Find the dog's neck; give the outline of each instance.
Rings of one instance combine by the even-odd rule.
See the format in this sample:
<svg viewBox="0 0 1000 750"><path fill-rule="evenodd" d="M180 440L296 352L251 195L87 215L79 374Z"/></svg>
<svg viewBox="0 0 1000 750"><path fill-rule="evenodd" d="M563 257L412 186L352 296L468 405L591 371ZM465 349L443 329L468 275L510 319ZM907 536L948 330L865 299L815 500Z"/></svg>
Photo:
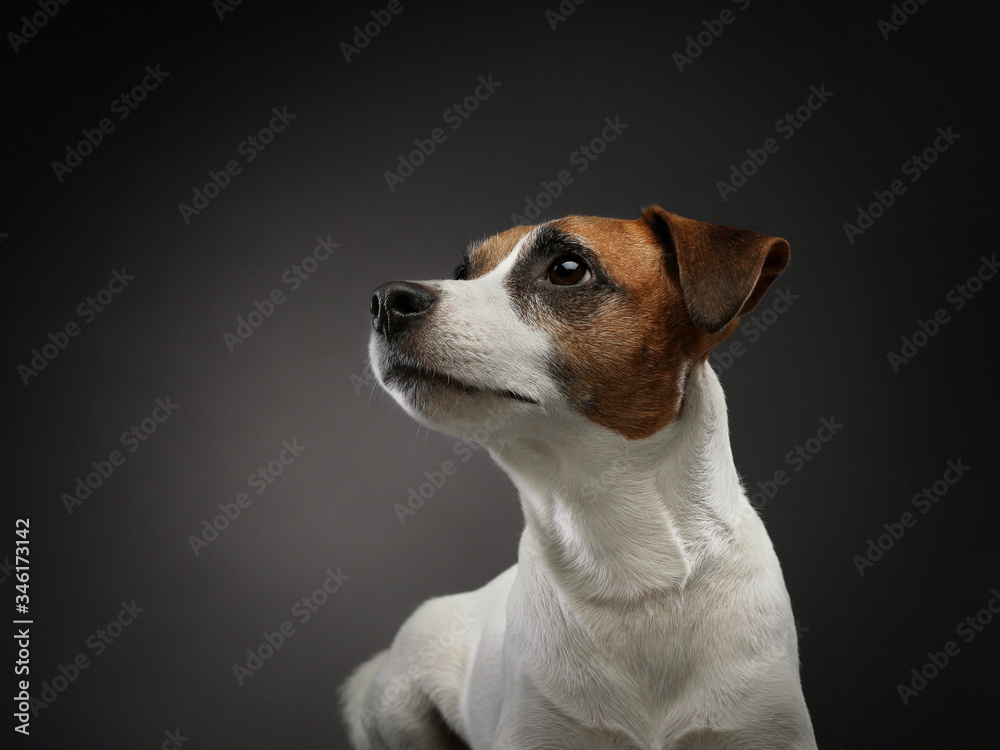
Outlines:
<svg viewBox="0 0 1000 750"><path fill-rule="evenodd" d="M526 521L519 554L519 566L545 575L569 602L623 604L679 593L704 562L723 545L728 545L748 508L731 455L725 399L717 376L708 364L698 364L688 378L681 417L647 440L629 441L591 423L568 433L560 428L561 440L549 434L534 438L508 440L490 451L499 464L507 470L519 491Z"/></svg>

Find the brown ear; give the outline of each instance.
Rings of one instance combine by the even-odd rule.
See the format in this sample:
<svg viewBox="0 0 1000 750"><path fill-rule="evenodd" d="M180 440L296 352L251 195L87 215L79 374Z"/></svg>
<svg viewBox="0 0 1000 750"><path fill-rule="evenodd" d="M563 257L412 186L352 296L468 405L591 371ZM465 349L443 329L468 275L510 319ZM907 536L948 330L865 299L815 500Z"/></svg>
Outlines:
<svg viewBox="0 0 1000 750"><path fill-rule="evenodd" d="M678 216L653 205L642 212L641 219L650 226L676 261L681 289L689 315L698 328L709 333L717 333L738 316L748 313L755 307L766 290L789 261L789 245L784 239L765 236L752 231L710 224Z"/></svg>

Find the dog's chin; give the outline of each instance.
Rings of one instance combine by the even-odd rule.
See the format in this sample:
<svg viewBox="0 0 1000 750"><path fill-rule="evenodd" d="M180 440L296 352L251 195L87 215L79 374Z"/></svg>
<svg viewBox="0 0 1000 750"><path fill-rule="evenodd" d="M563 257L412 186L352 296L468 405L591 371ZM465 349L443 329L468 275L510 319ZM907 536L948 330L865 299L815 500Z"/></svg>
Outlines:
<svg viewBox="0 0 1000 750"><path fill-rule="evenodd" d="M512 390L490 388L472 384L454 376L412 362L382 362L374 368L383 386L411 416L430 427L461 437L476 439L480 442L484 428L491 433L499 431L511 416L538 405L537 401L529 396Z"/></svg>

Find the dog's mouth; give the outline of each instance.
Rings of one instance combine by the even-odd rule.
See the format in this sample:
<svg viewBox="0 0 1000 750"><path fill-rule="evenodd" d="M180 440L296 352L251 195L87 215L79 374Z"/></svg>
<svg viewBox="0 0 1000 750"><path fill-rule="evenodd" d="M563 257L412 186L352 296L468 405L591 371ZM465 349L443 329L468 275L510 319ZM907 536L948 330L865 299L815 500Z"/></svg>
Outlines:
<svg viewBox="0 0 1000 750"><path fill-rule="evenodd" d="M483 394L487 393L523 403L537 405L538 401L521 393L506 389L495 389L471 385L450 375L423 366L408 364L393 364L382 374L382 378L386 385L395 384L403 386L412 386L418 383L423 383L433 387L445 388L470 395Z"/></svg>

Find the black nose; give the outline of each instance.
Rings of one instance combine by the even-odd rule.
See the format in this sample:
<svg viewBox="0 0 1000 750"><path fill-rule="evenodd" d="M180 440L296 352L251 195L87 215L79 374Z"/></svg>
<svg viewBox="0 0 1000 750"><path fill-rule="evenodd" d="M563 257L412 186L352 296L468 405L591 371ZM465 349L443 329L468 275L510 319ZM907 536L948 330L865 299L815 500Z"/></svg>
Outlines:
<svg viewBox="0 0 1000 750"><path fill-rule="evenodd" d="M370 305L373 326L377 332L387 337L397 334L429 310L436 300L435 295L423 286L410 282L396 281L381 285L373 293Z"/></svg>

